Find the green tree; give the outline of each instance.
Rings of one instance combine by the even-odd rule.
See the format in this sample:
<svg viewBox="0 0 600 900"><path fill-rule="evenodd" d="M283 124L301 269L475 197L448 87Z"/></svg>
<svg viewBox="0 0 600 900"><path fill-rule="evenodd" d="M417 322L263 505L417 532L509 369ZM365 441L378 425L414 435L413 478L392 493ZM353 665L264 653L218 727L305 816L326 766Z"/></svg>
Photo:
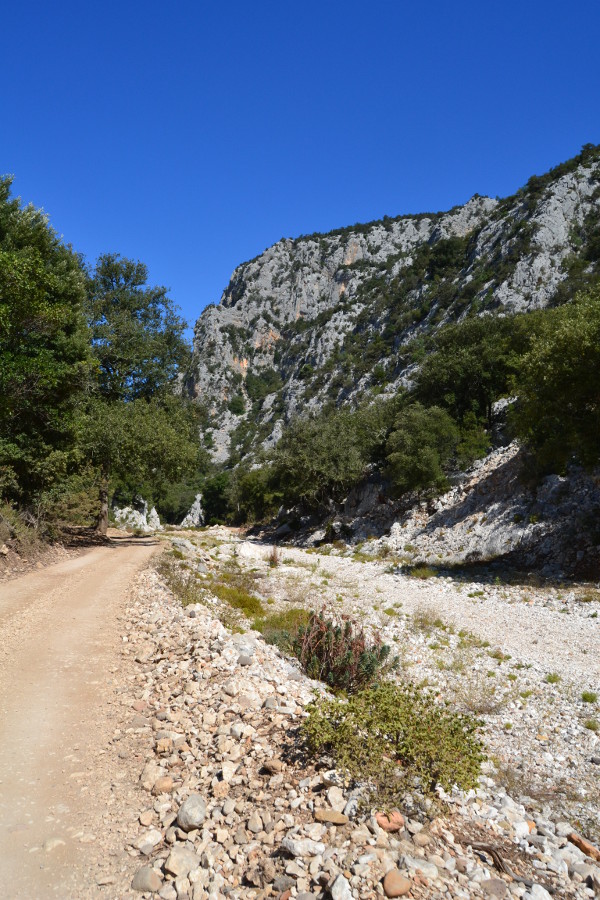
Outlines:
<svg viewBox="0 0 600 900"><path fill-rule="evenodd" d="M149 399L165 386L173 382L179 370L189 359L189 347L184 338L185 322L179 315L165 287L148 285L148 269L143 263L123 258L116 254L107 254L100 257L88 281L87 311L94 355L98 359L100 392L109 400Z"/></svg>
<svg viewBox="0 0 600 900"><path fill-rule="evenodd" d="M225 471L221 471L208 476L203 487L203 505L206 515L206 520L208 524L214 524L227 521L230 511L229 490L231 477L229 472Z"/></svg>
<svg viewBox="0 0 600 900"><path fill-rule="evenodd" d="M182 404L177 397L166 398L138 399L127 402L109 402L102 398L91 401L79 421L78 445L87 460L100 474L100 509L98 521L98 532L106 534L108 523L108 493L111 480L125 486L132 492L145 489L154 496L164 490L169 482L176 482L197 472L201 461L195 416L191 407Z"/></svg>
<svg viewBox="0 0 600 900"><path fill-rule="evenodd" d="M111 482L156 493L170 480L177 481L196 475L201 461L198 438L198 423L192 406L173 393L180 367L189 359L189 348L183 337L185 326L165 288L149 286L146 265L111 253L100 257L88 280L87 316L92 339L92 351L97 361L98 381L96 394L90 401L80 421L79 440L86 459L97 468L100 482L100 508L97 529L105 535L108 524L108 496Z"/></svg>
<svg viewBox="0 0 600 900"><path fill-rule="evenodd" d="M514 319L504 319L488 316L474 317L443 329L435 336L433 352L425 358L415 380L415 397L426 406L435 405L446 408L460 423L469 412L491 425L493 402L507 392L510 374L515 371L515 343L519 332Z"/></svg>
<svg viewBox="0 0 600 900"><path fill-rule="evenodd" d="M397 493L430 489L441 490L447 486L446 470L455 453L460 435L458 427L446 410L436 407L425 408L419 403L413 403L400 412L387 442L387 473Z"/></svg>
<svg viewBox="0 0 600 900"><path fill-rule="evenodd" d="M29 502L36 493L51 486L73 466L76 458L73 438L76 407L89 381L91 361L84 317L85 279L80 258L58 238L44 214L30 206L22 208L19 200L10 198L11 178L0 179L0 495L24 503Z"/></svg>
<svg viewBox="0 0 600 900"><path fill-rule="evenodd" d="M228 498L234 521L240 523L261 521L276 512L282 501L282 494L275 484L271 467L267 465L251 469L239 467L234 470L228 488Z"/></svg>
<svg viewBox="0 0 600 900"><path fill-rule="evenodd" d="M384 444L388 428L389 405L380 403L354 411L347 409L327 410L314 418L295 418L284 432L272 455L273 481L287 505L301 503L315 509L331 500L341 501L350 488L365 475L371 462L377 457Z"/></svg>
<svg viewBox="0 0 600 900"><path fill-rule="evenodd" d="M575 457L587 467L600 463L600 285L577 295L574 301L549 311L538 320L529 351L523 356L513 387L518 399L514 413L514 422L518 435L532 451L535 466L539 472L562 472L571 458Z"/></svg>

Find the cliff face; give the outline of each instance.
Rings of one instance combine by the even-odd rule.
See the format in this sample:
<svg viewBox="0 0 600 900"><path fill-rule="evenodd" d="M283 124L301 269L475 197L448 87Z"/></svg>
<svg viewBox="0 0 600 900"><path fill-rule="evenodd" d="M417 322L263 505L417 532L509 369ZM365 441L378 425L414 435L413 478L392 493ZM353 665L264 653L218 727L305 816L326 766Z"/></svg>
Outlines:
<svg viewBox="0 0 600 900"><path fill-rule="evenodd" d="M511 314L565 301L597 265L600 254L600 148L587 145L579 156L529 183L513 196L500 201L478 196L447 212L383 220L320 234L282 240L235 271L218 305L205 308L195 327L193 360L184 388L208 410L204 438L217 460L277 441L283 424L297 413L321 407L326 402L342 403L361 395L392 392L408 380L422 350L422 339L443 325L469 315Z"/></svg>

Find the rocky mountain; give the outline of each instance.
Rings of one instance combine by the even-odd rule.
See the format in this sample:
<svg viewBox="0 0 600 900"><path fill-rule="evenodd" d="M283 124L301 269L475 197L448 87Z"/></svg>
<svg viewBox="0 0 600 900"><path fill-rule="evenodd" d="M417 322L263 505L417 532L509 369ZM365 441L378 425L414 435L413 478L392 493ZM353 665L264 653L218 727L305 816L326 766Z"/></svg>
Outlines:
<svg viewBox="0 0 600 900"><path fill-rule="evenodd" d="M566 301L600 264L600 146L586 145L579 155L542 176L534 176L514 195L501 200L478 196L446 212L397 217L292 239L283 239L256 258L237 267L218 305L207 306L195 325L193 361L185 380L185 390L205 408L204 442L217 460L237 459L261 445L272 446L289 418L333 402L339 405L366 395L392 393L407 382L426 349L426 339L443 325L470 315L508 315Z"/></svg>

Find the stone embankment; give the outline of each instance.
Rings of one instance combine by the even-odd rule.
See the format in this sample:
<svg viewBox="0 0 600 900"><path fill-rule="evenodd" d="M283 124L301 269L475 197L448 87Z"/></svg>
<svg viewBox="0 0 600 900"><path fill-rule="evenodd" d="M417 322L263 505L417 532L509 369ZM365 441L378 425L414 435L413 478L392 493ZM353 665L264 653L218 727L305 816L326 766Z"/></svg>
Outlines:
<svg viewBox="0 0 600 900"><path fill-rule="evenodd" d="M493 765L488 762L478 790L445 797L437 807L420 802L416 789L406 796L398 811L359 808L353 785L347 785L330 760L306 759L299 730L314 689L323 690L255 631L226 628L221 619L232 620L208 589L201 602L182 608L153 568L140 574L127 616L122 650L134 668L121 699L131 706L131 724L122 737L142 757L136 803L127 826L127 848L136 866L130 894L170 900L220 900L224 898L361 898L406 896L416 898L522 897L528 900L556 897L591 898L600 893L600 854L547 801L527 799L507 791ZM295 550L277 566L268 565L266 548L243 542L221 529L176 544L183 570L199 584L231 559L254 575L259 595L277 609L302 595L306 604L324 603L343 578L347 590L338 607L365 611L367 626L381 618L372 601L383 578L394 578L380 565L311 555ZM429 652L418 633L408 649L426 657ZM364 598L354 588L362 577L372 586Z"/></svg>

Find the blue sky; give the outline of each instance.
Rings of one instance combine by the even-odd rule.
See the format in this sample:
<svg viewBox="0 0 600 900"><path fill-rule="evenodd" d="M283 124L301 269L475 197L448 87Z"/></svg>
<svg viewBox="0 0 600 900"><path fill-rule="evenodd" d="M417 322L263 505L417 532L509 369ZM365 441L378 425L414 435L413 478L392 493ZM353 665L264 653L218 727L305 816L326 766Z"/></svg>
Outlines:
<svg viewBox="0 0 600 900"><path fill-rule="evenodd" d="M597 64L600 6L596 1L438 2L304 0L300 2L172 2L34 2L3 7L2 102L0 109L1 172L15 174L15 193L47 211L55 228L91 261L101 252L114 251L147 262L152 282L166 284L191 323L208 302L217 302L235 266L281 238L402 213L445 209L478 193L496 196L514 192L532 173L540 173L578 152L584 142L600 143L600 71Z"/></svg>

